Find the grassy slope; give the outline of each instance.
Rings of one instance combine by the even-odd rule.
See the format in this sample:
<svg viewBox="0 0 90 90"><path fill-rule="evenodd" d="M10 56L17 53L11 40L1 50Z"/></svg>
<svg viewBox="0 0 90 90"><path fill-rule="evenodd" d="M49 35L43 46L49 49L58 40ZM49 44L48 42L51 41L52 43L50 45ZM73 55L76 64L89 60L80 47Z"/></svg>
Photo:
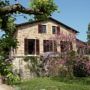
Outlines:
<svg viewBox="0 0 90 90"><path fill-rule="evenodd" d="M88 79L74 79L76 80L65 79L51 78L35 78L37 79L32 79L32 80L21 83L19 86L21 89L22 90L90 90L90 84L89 86L90 82L90 78Z"/></svg>

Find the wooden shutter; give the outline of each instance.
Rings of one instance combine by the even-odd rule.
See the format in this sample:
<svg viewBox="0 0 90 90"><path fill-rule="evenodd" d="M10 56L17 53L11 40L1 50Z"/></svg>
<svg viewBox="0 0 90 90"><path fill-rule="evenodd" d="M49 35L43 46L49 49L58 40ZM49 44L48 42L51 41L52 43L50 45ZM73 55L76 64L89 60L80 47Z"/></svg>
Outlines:
<svg viewBox="0 0 90 90"><path fill-rule="evenodd" d="M40 53L40 49L39 46L40 48L39 44L39 40L37 38L36 43L36 54L38 55Z"/></svg>
<svg viewBox="0 0 90 90"><path fill-rule="evenodd" d="M25 55L28 54L28 39L24 39L24 51Z"/></svg>
<svg viewBox="0 0 90 90"><path fill-rule="evenodd" d="M38 24L38 33L41 33L41 24Z"/></svg>
<svg viewBox="0 0 90 90"><path fill-rule="evenodd" d="M60 41L61 52L64 52L65 46L65 45L64 41Z"/></svg>
<svg viewBox="0 0 90 90"><path fill-rule="evenodd" d="M49 51L53 51L53 41L51 40L49 40Z"/></svg>
<svg viewBox="0 0 90 90"><path fill-rule="evenodd" d="M60 26L57 26L57 34L60 34Z"/></svg>
<svg viewBox="0 0 90 90"><path fill-rule="evenodd" d="M54 52L57 52L57 45L56 41L52 42L54 43Z"/></svg>

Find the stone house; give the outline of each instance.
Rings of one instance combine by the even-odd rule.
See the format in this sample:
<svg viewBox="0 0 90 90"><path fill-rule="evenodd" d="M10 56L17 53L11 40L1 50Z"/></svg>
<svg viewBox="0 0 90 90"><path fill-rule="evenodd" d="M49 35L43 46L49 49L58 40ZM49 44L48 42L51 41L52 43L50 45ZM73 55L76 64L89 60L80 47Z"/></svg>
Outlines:
<svg viewBox="0 0 90 90"><path fill-rule="evenodd" d="M25 68L23 67L27 64L23 61L23 57L27 56L31 56L33 55L37 56L46 52L66 52L64 51L69 50L71 49L75 51L77 51L76 38L77 33L79 32L74 29L66 25L61 22L58 21L53 18L49 18L48 20L42 21L36 21L30 22L19 24L17 26L17 30L15 34L15 36L18 41L18 45L16 49L11 51L11 56L14 56L14 60L13 61L14 66L18 71L21 68ZM27 71L25 70L27 69L23 69L23 72ZM24 74L26 74L25 72Z"/></svg>
<svg viewBox="0 0 90 90"><path fill-rule="evenodd" d="M63 51L62 45L64 41L70 42L71 46L74 51L77 51L76 44L76 36L78 32L79 31L77 31L74 29L56 20L52 18L47 19L49 20L43 21L34 21L30 23L30 22L17 25L17 30L15 34L15 36L17 39L19 43L18 42L18 46L13 52L14 56L18 56L33 55L39 55L43 53L51 51L55 51L55 50L59 52ZM57 45L56 46L56 47L53 46ZM57 41L59 42L56 42Z"/></svg>
<svg viewBox="0 0 90 90"><path fill-rule="evenodd" d="M76 41L77 53L81 55L89 55L90 53L90 46L85 42L78 39L76 39Z"/></svg>
<svg viewBox="0 0 90 90"><path fill-rule="evenodd" d="M85 55L87 50L87 44L84 42L78 39L76 39L77 45L76 44L77 48L77 53L83 55Z"/></svg>

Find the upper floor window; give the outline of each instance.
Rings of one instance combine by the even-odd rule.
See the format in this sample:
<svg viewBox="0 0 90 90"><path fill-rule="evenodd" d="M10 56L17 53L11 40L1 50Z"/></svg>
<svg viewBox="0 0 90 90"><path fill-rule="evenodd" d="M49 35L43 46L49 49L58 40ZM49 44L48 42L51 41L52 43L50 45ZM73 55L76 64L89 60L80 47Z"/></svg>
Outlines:
<svg viewBox="0 0 90 90"><path fill-rule="evenodd" d="M57 27L56 26L52 26L52 34L56 34L57 30Z"/></svg>
<svg viewBox="0 0 90 90"><path fill-rule="evenodd" d="M39 23L38 28L38 32L41 33L46 33L46 25L40 25Z"/></svg>
<svg viewBox="0 0 90 90"><path fill-rule="evenodd" d="M52 26L52 34L60 34L60 27L58 26Z"/></svg>

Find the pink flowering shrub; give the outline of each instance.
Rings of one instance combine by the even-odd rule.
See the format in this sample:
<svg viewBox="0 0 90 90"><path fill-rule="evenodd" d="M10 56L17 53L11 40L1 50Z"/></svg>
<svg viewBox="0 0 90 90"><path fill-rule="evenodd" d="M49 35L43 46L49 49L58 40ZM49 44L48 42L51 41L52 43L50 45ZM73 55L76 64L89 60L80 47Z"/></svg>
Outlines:
<svg viewBox="0 0 90 90"><path fill-rule="evenodd" d="M61 75L59 76L64 75L65 77L67 70L68 69L64 66L65 60L62 59L60 55L60 53L57 53L49 52L44 54L42 59L43 61L43 66L44 70L43 68L44 74L46 76L56 76Z"/></svg>
<svg viewBox="0 0 90 90"><path fill-rule="evenodd" d="M67 70L66 66L64 65L65 61L59 58L50 58L50 61L48 63L47 70L48 68L47 72L48 70L48 75L51 76L66 76Z"/></svg>
<svg viewBox="0 0 90 90"><path fill-rule="evenodd" d="M67 76L72 77L76 76L77 77L81 77L90 76L90 61L88 57L84 56L78 56L80 55L76 56L78 55L73 51L70 51L65 54L59 54L59 56L56 55L57 54L52 55L50 53L50 57L48 54L47 56L45 55L47 57L44 57L43 66L45 71L45 75L50 76L62 76L66 77ZM55 57L53 56L55 55Z"/></svg>
<svg viewBox="0 0 90 90"><path fill-rule="evenodd" d="M84 55L86 51L84 51L83 55L82 54L83 49L84 50L83 48L86 48L86 46L82 46L82 44L77 42L76 41L76 36L72 34L65 34L62 30L61 32L59 27L59 31L58 35L56 32L55 36L54 36L50 38L49 39L49 40L56 41L55 44L55 45L54 44L52 45L51 45L52 43L51 42L47 42L46 44L47 46L50 45L51 47L54 45L55 48L56 47L57 49L57 46L60 46L61 50L61 53L60 54L56 53L58 51L56 50L48 50L52 52L45 53L43 57L43 68L44 66L45 75L54 75L69 76L71 77L76 76L81 77L85 76L89 76L90 74L90 63L89 58L87 58L84 56L83 56ZM78 57L76 52L73 51L73 47L72 43L75 43L73 42L77 43L77 46L79 47L83 47L82 49L81 51L81 49L79 50L78 48L78 51L81 56L78 55Z"/></svg>

